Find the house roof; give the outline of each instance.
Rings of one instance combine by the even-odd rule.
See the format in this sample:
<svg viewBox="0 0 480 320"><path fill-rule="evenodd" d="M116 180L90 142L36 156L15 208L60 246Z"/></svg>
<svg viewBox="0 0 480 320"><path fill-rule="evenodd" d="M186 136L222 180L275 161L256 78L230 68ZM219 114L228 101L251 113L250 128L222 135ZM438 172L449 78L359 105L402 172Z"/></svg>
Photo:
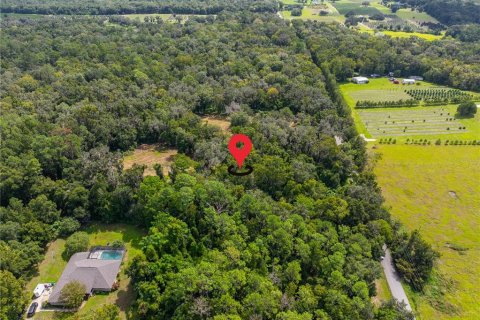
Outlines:
<svg viewBox="0 0 480 320"><path fill-rule="evenodd" d="M71 257L60 278L56 285L55 285L48 301L52 304L59 304L61 290L66 284L72 281L78 281L85 285L85 293L91 293L92 290L102 290L107 291L111 290L113 284L119 271L122 259L116 260L89 259L90 252L81 252L75 254Z"/></svg>

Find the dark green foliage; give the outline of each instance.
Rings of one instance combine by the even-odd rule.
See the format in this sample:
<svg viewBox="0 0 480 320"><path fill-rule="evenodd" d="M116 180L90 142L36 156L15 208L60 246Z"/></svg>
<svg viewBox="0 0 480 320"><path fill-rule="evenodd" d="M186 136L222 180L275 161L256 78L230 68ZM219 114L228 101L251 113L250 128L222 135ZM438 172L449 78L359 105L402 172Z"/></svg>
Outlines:
<svg viewBox="0 0 480 320"><path fill-rule="evenodd" d="M19 315L23 313L26 306L28 300L24 294L23 287L24 283L20 280L18 280L8 271L0 270L0 319L4 320L13 319L17 319Z"/></svg>
<svg viewBox="0 0 480 320"><path fill-rule="evenodd" d="M390 301L383 303L379 308L376 313L376 319L381 320L414 320L415 318L413 313L405 309L404 304L395 300L390 300Z"/></svg>
<svg viewBox="0 0 480 320"><path fill-rule="evenodd" d="M349 77L359 65L360 57L337 52L342 35L365 46L371 41L381 57L386 40L367 40L353 32L329 26L293 20L294 28L273 14L221 13L215 17L191 18L183 24L164 24L97 17L74 16L63 19L44 17L38 20L7 18L2 21L2 129L0 175L0 269L10 271L17 279L30 277L42 257L46 244L57 236L67 236L92 220L135 223L150 230L141 243L143 254L134 260L129 270L137 296L134 306L137 318L232 319L262 318L267 319L373 319L375 315L370 299L375 292L373 283L380 273L381 245L394 243L396 236L372 172L366 166L365 143L357 134L335 80ZM226 168L235 161L226 151L228 136L213 126L202 123L200 114L231 116L231 132L249 134L255 146L245 163L254 167L253 173L245 178L229 175ZM178 149L168 177L144 177L144 165L122 170L121 154L146 142ZM88 249L88 236L75 232L66 242L66 256ZM393 51L388 52L391 62L366 61L363 68L391 68L401 58ZM247 2L260 11L264 2ZM314 28L323 38L309 34ZM337 145L334 135L343 141Z"/></svg>
<svg viewBox="0 0 480 320"><path fill-rule="evenodd" d="M397 269L409 285L418 290L422 289L431 273L435 259L440 255L432 249L431 245L421 238L420 234L417 229L409 236L405 234L403 237L398 237L393 246L393 255Z"/></svg>
<svg viewBox="0 0 480 320"><path fill-rule="evenodd" d="M451 89L408 89L404 91L417 100L423 100L424 103L428 105L456 103L469 100L473 97L469 94L459 90Z"/></svg>
<svg viewBox="0 0 480 320"><path fill-rule="evenodd" d="M183 14L217 14L225 10L227 11L248 10L255 12L274 12L277 7L276 2L267 0L254 1L244 0L233 0L228 2L216 0L201 1L179 0L171 1L167 0L156 2L145 0L135 0L131 1L123 0L119 0L110 2L90 0L83 1L80 3L72 3L59 0L49 0L45 1L33 0L27 0L20 3L12 0L2 1L1 11L5 13L44 14L73 15L89 15L138 14L159 13L172 14L170 13Z"/></svg>
<svg viewBox="0 0 480 320"><path fill-rule="evenodd" d="M476 104L472 101L470 101L462 103L458 106L457 111L458 115L462 117L470 117L474 116L477 112L477 108Z"/></svg>
<svg viewBox="0 0 480 320"><path fill-rule="evenodd" d="M77 232L68 237L65 243L65 249L64 254L67 260L74 254L78 252L86 251L88 250L89 242L89 238L87 233L83 232Z"/></svg>
<svg viewBox="0 0 480 320"><path fill-rule="evenodd" d="M294 16L301 16L302 14L302 8L295 8L291 10L291 15Z"/></svg>
<svg viewBox="0 0 480 320"><path fill-rule="evenodd" d="M84 299L86 289L84 284L80 282L75 280L68 283L61 290L59 299L65 307L72 309L76 309L80 306Z"/></svg>

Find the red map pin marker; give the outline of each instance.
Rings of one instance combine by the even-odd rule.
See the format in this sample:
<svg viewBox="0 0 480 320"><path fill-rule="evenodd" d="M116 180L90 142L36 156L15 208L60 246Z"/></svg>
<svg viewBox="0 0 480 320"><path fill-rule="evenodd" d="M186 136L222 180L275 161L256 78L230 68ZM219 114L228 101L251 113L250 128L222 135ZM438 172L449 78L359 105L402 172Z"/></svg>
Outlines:
<svg viewBox="0 0 480 320"><path fill-rule="evenodd" d="M249 154L251 151L252 147L252 143L248 136L247 136L243 134L236 134L231 137L231 138L228 145L228 148L230 152L235 159L239 168L242 168L243 162ZM239 148L237 145L239 143L243 143L243 146Z"/></svg>

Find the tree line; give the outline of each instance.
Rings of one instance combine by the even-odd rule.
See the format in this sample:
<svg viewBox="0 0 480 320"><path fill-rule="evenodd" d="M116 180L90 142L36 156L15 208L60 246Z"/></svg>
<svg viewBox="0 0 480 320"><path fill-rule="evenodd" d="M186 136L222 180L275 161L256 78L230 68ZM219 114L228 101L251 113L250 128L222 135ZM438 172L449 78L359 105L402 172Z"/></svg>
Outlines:
<svg viewBox="0 0 480 320"><path fill-rule="evenodd" d="M131 14L150 14L154 13L169 14L198 14L202 15L213 14L217 14L225 10L230 11L249 10L255 12L276 12L278 5L276 1L270 0L239 0L225 1L213 0L203 1L181 0L158 0L154 1L150 0L136 0L132 1L124 0L105 1L91 0L76 2L71 2L60 0L49 0L45 1L33 0L7 0L1 2L0 9L2 13L38 14L51 15L108 15Z"/></svg>

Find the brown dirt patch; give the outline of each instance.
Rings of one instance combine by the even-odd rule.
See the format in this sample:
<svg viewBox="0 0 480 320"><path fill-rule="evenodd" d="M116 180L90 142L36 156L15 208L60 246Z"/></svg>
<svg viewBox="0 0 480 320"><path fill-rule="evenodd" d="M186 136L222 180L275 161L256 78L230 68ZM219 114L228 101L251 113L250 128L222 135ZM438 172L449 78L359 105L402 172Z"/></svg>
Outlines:
<svg viewBox="0 0 480 320"><path fill-rule="evenodd" d="M162 170L164 175L168 175L169 170L171 165L173 161L173 156L178 153L176 149L163 149L157 144L143 144L134 150L132 154L126 156L123 163L124 167L124 170L131 168L135 164L142 165L146 165L147 167L144 172L144 176L152 176L156 175L153 165L157 163L162 165Z"/></svg>
<svg viewBox="0 0 480 320"><path fill-rule="evenodd" d="M209 117L203 117L202 120L205 124L211 125L219 128L223 131L221 132L229 132L230 125L230 121L229 121L225 119L216 117L212 117L208 116Z"/></svg>

